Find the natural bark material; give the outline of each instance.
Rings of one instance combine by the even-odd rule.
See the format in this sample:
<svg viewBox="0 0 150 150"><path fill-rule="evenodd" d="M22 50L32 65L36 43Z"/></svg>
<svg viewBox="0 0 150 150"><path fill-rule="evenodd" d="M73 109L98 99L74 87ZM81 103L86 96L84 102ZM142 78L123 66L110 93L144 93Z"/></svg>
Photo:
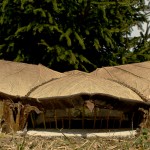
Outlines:
<svg viewBox="0 0 150 150"><path fill-rule="evenodd" d="M10 100L4 101L3 112L3 120L1 124L2 124L2 132L8 133L11 132L15 132L21 130L23 130L25 127L26 126L28 117L31 111L35 111L38 114L42 112L38 109L38 108L34 106L30 106L29 104L23 105L22 106L21 102L15 103Z"/></svg>

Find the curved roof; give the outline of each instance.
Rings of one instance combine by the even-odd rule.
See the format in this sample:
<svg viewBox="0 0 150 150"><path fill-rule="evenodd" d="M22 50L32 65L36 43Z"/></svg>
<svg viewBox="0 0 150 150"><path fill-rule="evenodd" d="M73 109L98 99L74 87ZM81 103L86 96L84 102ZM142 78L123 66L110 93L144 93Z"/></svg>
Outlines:
<svg viewBox="0 0 150 150"><path fill-rule="evenodd" d="M101 78L109 79L110 80L119 83L120 85L125 86L131 89L136 93L141 96L143 100L148 101L150 100L150 61L146 61L148 62L137 63L124 65L109 67L99 68L89 74L100 79L101 81Z"/></svg>
<svg viewBox="0 0 150 150"><path fill-rule="evenodd" d="M83 106L86 102L93 103L99 107L112 107L116 109L121 110L125 109L125 111L136 109L136 110L140 107L150 108L150 103L145 101L141 95L142 91L145 95L143 96L149 96L149 92L150 82L149 84L150 73L149 62L128 65L109 67L100 68L91 73L85 73L77 70L69 72L69 74L61 73L52 70L41 65L35 65L8 61L0 60L0 100L6 100L10 99L16 102L20 101L24 104L34 105L40 108L53 109L53 108L57 109L72 108L76 106Z"/></svg>
<svg viewBox="0 0 150 150"><path fill-rule="evenodd" d="M48 103L48 99L52 101L59 101L63 98L62 103L65 102L66 97L69 100L71 96L76 102L78 98L86 101L86 97L83 97L82 94L87 95L89 99L92 95L92 98L101 100L101 98L105 99L107 97L118 99L129 100L142 102L148 100L150 93L150 62L138 63L134 64L111 67L98 68L94 71L90 73L86 73L79 71L75 70L70 72L66 74L57 72L39 64L40 65L35 65L8 61L0 60L0 92L10 95L17 96L25 96L25 98L28 102L33 98L32 100L39 98L40 99L45 99ZM72 95L81 95L77 97ZM93 95L97 95L96 97Z"/></svg>
<svg viewBox="0 0 150 150"><path fill-rule="evenodd" d="M88 74L88 73L78 70L70 70L72 71L67 71L63 73L66 75L75 75L84 74Z"/></svg>
<svg viewBox="0 0 150 150"><path fill-rule="evenodd" d="M22 63L14 62L10 61L0 60L0 91L8 94L15 95L24 96L29 93L28 92L37 86L49 81L55 78L59 78L65 75L63 74L58 72L50 69L42 65L41 64L37 65Z"/></svg>
<svg viewBox="0 0 150 150"><path fill-rule="evenodd" d="M138 95L128 88L117 83L112 81L101 78L94 77L84 74L78 74L76 75L66 76L50 82L41 86L34 91L28 96L36 98L48 97L65 96L81 93L91 93L89 94L98 93L102 93L111 95L116 96L122 98L132 99L141 100L141 99Z"/></svg>

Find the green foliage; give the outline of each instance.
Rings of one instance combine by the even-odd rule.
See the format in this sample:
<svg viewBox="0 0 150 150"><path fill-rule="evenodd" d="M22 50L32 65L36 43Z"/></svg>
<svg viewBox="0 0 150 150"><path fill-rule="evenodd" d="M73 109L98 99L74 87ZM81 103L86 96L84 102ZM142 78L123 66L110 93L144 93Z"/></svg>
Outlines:
<svg viewBox="0 0 150 150"><path fill-rule="evenodd" d="M1 0L0 5L0 59L4 59L27 62L28 63L41 63L53 69L60 71L64 71L72 69L77 69L89 71L102 66L122 64L140 61L150 60L149 49L150 45L149 40L149 25L146 33L141 32L141 36L136 38L132 38L129 36L134 25L138 25L140 29L142 23L147 21L146 16L143 12L144 7L145 9L144 1L138 0L122 0L118 2L111 0L108 1L104 0L66 0L68 1L60 0L43 0L42 2L38 0Z"/></svg>
<svg viewBox="0 0 150 150"><path fill-rule="evenodd" d="M142 129L141 133L135 141L134 144L135 145L137 149L146 150L144 149L149 149L150 145L149 141L150 137L149 133L150 133L149 129L145 128L143 129Z"/></svg>

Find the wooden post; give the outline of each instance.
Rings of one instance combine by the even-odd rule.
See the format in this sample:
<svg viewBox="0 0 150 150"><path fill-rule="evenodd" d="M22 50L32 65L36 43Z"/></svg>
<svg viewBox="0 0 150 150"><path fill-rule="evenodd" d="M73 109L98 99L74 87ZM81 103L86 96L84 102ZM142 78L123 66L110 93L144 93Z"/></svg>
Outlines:
<svg viewBox="0 0 150 150"><path fill-rule="evenodd" d="M51 117L49 117L49 126L51 129Z"/></svg>
<svg viewBox="0 0 150 150"><path fill-rule="evenodd" d="M94 111L94 120L93 129L95 129L96 125L97 113L97 108L95 106Z"/></svg>
<svg viewBox="0 0 150 150"><path fill-rule="evenodd" d="M107 130L109 126L109 119L111 110L108 110L107 119Z"/></svg>
<svg viewBox="0 0 150 150"><path fill-rule="evenodd" d="M62 117L61 121L62 119L62 129L64 129L64 118Z"/></svg>
<svg viewBox="0 0 150 150"><path fill-rule="evenodd" d="M123 113L121 113L121 115L119 123L119 128L121 128L123 116Z"/></svg>
<svg viewBox="0 0 150 150"><path fill-rule="evenodd" d="M134 127L134 122L133 121L134 115L135 113L133 111L131 118L131 127L132 131Z"/></svg>
<svg viewBox="0 0 150 150"><path fill-rule="evenodd" d="M101 109L99 107L99 114L100 126L100 130L102 127L102 121L103 119L101 117Z"/></svg>
<svg viewBox="0 0 150 150"><path fill-rule="evenodd" d="M42 113L43 117L43 121L44 129L46 129L46 125L45 116L45 112Z"/></svg>
<svg viewBox="0 0 150 150"><path fill-rule="evenodd" d="M71 127L71 111L72 110L68 109L68 114L69 126L69 130Z"/></svg>
<svg viewBox="0 0 150 150"><path fill-rule="evenodd" d="M85 106L83 106L82 109L82 129L84 129L84 125L85 113Z"/></svg>
<svg viewBox="0 0 150 150"><path fill-rule="evenodd" d="M3 114L3 110L4 104L3 103L5 102L1 101L0 102L0 122L2 120Z"/></svg>
<svg viewBox="0 0 150 150"><path fill-rule="evenodd" d="M57 123L57 112L58 111L54 110L54 113L55 125L56 130L58 128Z"/></svg>
<svg viewBox="0 0 150 150"><path fill-rule="evenodd" d="M31 113L30 116L33 129L35 128L34 118L33 117L33 113Z"/></svg>

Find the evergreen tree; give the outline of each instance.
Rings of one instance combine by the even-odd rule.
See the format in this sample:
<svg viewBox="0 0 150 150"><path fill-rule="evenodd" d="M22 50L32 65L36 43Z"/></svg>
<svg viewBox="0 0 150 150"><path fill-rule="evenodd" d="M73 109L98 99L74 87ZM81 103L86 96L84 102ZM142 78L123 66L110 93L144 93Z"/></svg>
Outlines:
<svg viewBox="0 0 150 150"><path fill-rule="evenodd" d="M72 69L78 69L87 71L91 71L97 67L121 64L139 61L149 60L149 42L147 42L150 35L141 33L141 37L132 39L128 36L132 33L132 27L136 25L140 26L142 23L147 21L146 15L142 13L146 7L143 0L66 0L43 0L42 2L39 0L2 0L0 3L0 58L3 59L19 61L30 63L41 63L53 69L60 71L64 71Z"/></svg>

